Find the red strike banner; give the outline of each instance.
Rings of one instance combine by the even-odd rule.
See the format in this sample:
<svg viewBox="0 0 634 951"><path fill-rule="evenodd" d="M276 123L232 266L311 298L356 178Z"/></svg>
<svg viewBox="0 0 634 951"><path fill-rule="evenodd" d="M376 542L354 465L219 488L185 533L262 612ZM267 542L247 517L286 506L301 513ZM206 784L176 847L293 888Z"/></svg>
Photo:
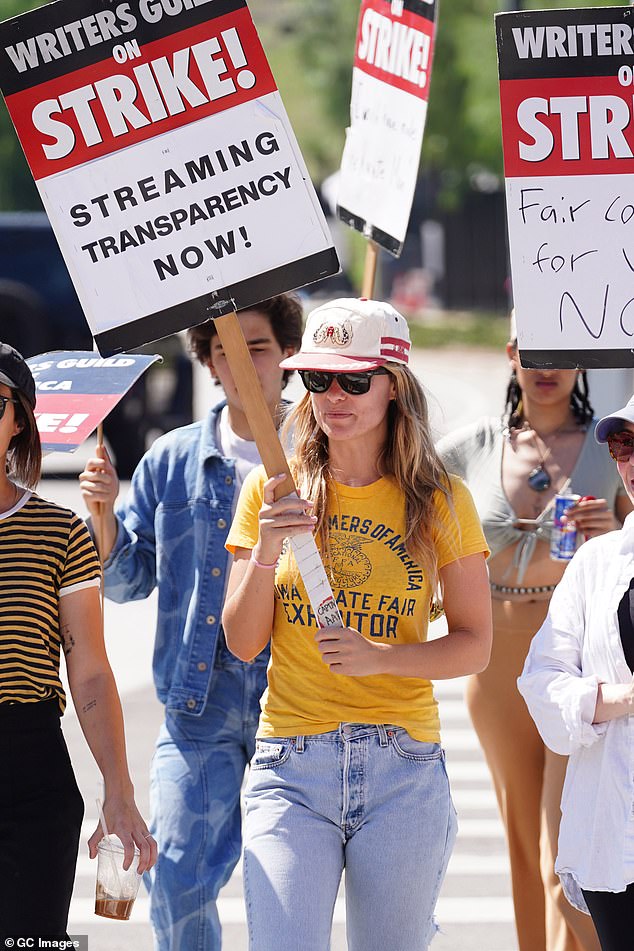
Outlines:
<svg viewBox="0 0 634 951"><path fill-rule="evenodd" d="M206 22L147 44L143 48L143 62L133 59L121 65L107 59L8 96L6 103L36 180L118 151L191 123L275 91L276 86L248 10L244 8L213 20L213 33Z"/></svg>
<svg viewBox="0 0 634 951"><path fill-rule="evenodd" d="M44 394L38 398L38 408L35 413L38 428L46 450L51 451L50 443L54 443L54 449L73 451L88 437L107 416L121 398L120 394L112 395L99 394L81 395L68 395Z"/></svg>
<svg viewBox="0 0 634 951"><path fill-rule="evenodd" d="M632 86L624 89L617 76L511 80L502 80L500 85L505 171L506 177L602 174L620 174L634 171L634 131Z"/></svg>
<svg viewBox="0 0 634 951"><path fill-rule="evenodd" d="M398 18L391 16L384 0L364 0L361 8L355 53L354 66L365 73L394 87L426 100L428 99L433 47L434 15L433 5L429 7L430 19L425 19L417 12L404 7Z"/></svg>

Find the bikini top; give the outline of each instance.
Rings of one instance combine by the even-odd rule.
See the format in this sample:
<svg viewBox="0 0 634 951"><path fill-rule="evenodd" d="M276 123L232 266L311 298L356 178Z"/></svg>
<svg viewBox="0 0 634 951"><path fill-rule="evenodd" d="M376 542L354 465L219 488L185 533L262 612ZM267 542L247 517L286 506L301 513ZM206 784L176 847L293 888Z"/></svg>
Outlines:
<svg viewBox="0 0 634 951"><path fill-rule="evenodd" d="M502 487L502 457L507 428L499 417L487 417L443 437L436 447L448 471L459 476L467 482L475 501L492 557L510 545L516 546L512 564L517 570L517 583L521 585L527 567L532 557L538 538L549 543L553 527L554 498L549 502L537 518L535 528L521 529L516 527L517 517ZM605 446L597 443L593 436L596 419L587 428L581 450L569 478L559 490L559 494L568 493L605 498L610 507L614 508L616 496L625 492L616 467Z"/></svg>

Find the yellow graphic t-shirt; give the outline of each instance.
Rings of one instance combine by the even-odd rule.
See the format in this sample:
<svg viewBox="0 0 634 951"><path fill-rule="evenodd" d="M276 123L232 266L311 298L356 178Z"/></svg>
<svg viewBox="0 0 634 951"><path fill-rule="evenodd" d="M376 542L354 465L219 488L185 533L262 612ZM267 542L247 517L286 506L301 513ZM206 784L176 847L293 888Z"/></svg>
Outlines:
<svg viewBox="0 0 634 951"><path fill-rule="evenodd" d="M439 716L431 682L420 678L385 675L355 677L332 673L322 659L314 637L318 627L290 546L286 544L275 575L275 605L267 688L261 702L260 737L312 735L335 730L343 722L391 724L405 728L414 738L429 742L439 742ZM429 607L435 583L407 553L404 546L405 502L403 493L389 476L367 486L355 487L334 483L328 495L329 552L324 559L344 625L357 629L367 638L398 645L424 642L427 638ZM440 491L436 498L437 523L433 533L439 568L467 555L488 551L471 495L462 481L452 475L453 513ZM266 474L259 466L245 479L226 547L252 549L258 540L258 518Z"/></svg>

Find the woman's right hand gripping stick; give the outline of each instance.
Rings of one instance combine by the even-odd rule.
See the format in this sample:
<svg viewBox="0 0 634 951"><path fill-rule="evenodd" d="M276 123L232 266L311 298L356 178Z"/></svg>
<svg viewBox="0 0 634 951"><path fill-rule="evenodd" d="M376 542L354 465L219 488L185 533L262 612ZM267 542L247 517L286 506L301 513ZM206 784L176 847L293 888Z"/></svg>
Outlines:
<svg viewBox="0 0 634 951"><path fill-rule="evenodd" d="M281 554L285 539L308 532L313 532L318 518L312 514L313 503L294 494L275 500L275 490L286 478L285 473L268 479L263 488L263 502L259 515L259 539L253 551L253 557L257 563L269 565L276 563Z"/></svg>
<svg viewBox="0 0 634 951"><path fill-rule="evenodd" d="M235 551L223 613L223 626L228 647L240 659L250 661L264 649L271 637L274 609L274 571L286 538L314 531L317 520L312 514L312 503L294 494L275 500L275 489L287 478L283 474L268 479L263 486L263 500L259 514L259 537L253 549L239 548Z"/></svg>

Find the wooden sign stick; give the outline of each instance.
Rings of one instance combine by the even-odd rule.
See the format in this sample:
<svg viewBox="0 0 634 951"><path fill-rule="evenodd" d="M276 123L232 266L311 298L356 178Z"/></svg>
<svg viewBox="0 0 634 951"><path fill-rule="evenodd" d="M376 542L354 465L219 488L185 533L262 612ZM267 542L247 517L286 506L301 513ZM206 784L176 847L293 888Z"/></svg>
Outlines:
<svg viewBox="0 0 634 951"><path fill-rule="evenodd" d="M213 320L254 439L264 466L269 477L286 473L287 479L276 488L275 499L280 498L295 492L296 488L269 408L267 404L236 313L234 312Z"/></svg>
<svg viewBox="0 0 634 951"><path fill-rule="evenodd" d="M275 491L276 500L297 491L296 487L256 372L237 315L233 313L213 319L252 434L268 476L286 474L286 478ZM307 532L290 539L295 558L318 623L320 627L344 626L312 533Z"/></svg>
<svg viewBox="0 0 634 951"><path fill-rule="evenodd" d="M361 296L368 299L373 299L377 265L378 251L377 246L373 241L368 240L366 252L362 285L362 292Z"/></svg>

